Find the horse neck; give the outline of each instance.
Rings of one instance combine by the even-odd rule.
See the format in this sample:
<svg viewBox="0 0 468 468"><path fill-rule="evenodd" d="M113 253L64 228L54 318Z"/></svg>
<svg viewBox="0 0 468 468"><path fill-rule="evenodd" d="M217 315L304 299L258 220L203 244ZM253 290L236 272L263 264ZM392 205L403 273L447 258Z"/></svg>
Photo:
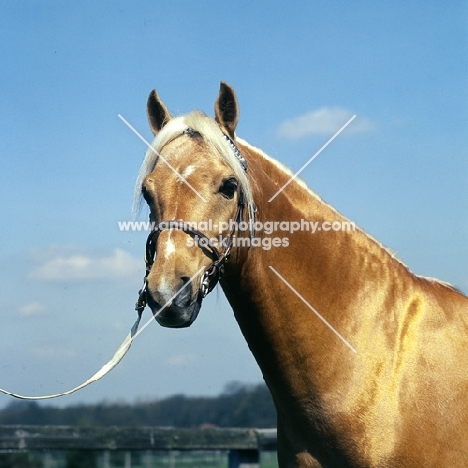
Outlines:
<svg viewBox="0 0 468 468"><path fill-rule="evenodd" d="M293 177L292 173L280 163L269 157L260 150L241 140L241 150L248 160L251 184L255 202L257 207L256 221L265 227L254 234L261 239L276 237L278 246L259 245L239 253L237 268L239 276L256 277L264 275L269 278L267 284L273 283L272 268L303 285L305 290L314 302L328 308L331 300L323 295L330 289L335 305L337 287L352 284L352 278L359 270L359 277L377 269L379 273L386 276L397 274L409 277L413 276L406 267L378 242L324 201L301 181L295 178L289 183ZM273 231L271 234L265 231L266 222Z"/></svg>
<svg viewBox="0 0 468 468"><path fill-rule="evenodd" d="M238 256L233 275L225 280L223 286L241 329L260 367L276 401L284 404L287 395L310 398L310 394L322 394L327 391L327 383L334 379L327 379L333 372L335 360L345 365L356 356L337 335L317 317L312 308L323 317L346 339L352 340L358 314L358 298L369 286L368 281L387 279L398 271L404 275L405 267L397 261L380 245L360 230L323 230L323 223L342 223L348 220L314 194L301 182L293 181L273 201L267 202L292 176L274 161L242 142L241 150L248 160L254 198L258 208L257 220L263 223L270 221L302 222L302 229L293 233L280 230L280 224L270 237L286 238L288 243L268 250L261 247L252 247ZM315 233L305 229L306 221L317 223ZM256 233L259 238L269 237L264 230Z"/></svg>

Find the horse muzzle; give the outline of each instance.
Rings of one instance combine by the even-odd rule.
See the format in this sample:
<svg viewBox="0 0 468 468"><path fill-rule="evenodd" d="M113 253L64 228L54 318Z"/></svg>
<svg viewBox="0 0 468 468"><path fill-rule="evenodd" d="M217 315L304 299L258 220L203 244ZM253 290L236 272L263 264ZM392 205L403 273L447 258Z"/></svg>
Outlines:
<svg viewBox="0 0 468 468"><path fill-rule="evenodd" d="M195 299L192 299L192 290L189 284L188 286L175 295L172 299L165 301L157 291L153 293L148 290L147 299L147 303L151 310L156 321L162 326L170 328L182 328L190 326L197 318L201 305L201 299L199 294Z"/></svg>
<svg viewBox="0 0 468 468"><path fill-rule="evenodd" d="M167 307L156 312L153 308L153 314L156 320L161 326L169 328L185 328L190 326L194 322L198 315L200 308L200 304L197 301L190 306L185 308L173 307Z"/></svg>

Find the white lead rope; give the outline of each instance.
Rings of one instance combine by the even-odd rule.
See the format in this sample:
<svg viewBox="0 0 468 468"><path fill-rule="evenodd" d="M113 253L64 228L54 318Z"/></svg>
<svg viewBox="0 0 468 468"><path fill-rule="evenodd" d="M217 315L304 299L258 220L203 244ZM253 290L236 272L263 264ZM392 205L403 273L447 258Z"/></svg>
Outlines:
<svg viewBox="0 0 468 468"><path fill-rule="evenodd" d="M141 314L140 313L137 319L130 331L113 356L107 364L106 364L90 378L80 385L68 391L62 393L40 396L26 396L11 392L0 388L0 392L14 397L19 399L30 400L35 400L50 399L72 394L73 393L100 379L110 372L123 358L130 348L134 337L136 335L141 318Z"/></svg>
<svg viewBox="0 0 468 468"><path fill-rule="evenodd" d="M139 297L135 308L138 312L138 316L129 333L124 340L108 363L106 364L90 378L80 385L66 392L49 395L37 396L26 396L11 392L0 388L1 393L20 399L29 400L39 400L56 398L71 394L83 388L100 379L106 375L119 364L130 348L133 341L137 333L143 311L146 305L146 291L147 283L146 278L150 269L148 266L142 289L139 292ZM204 267L201 267L162 307L157 313L153 313L154 318L162 312L166 307L170 305L173 299L197 278L204 269ZM140 331L140 332L150 323L150 319Z"/></svg>

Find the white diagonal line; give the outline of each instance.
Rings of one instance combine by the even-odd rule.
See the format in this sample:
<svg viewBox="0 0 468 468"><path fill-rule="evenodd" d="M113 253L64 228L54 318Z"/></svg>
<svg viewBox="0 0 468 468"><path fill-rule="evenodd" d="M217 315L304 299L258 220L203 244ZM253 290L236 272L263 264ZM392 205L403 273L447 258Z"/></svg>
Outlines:
<svg viewBox="0 0 468 468"><path fill-rule="evenodd" d="M172 301L173 299L189 285L193 282L193 281L200 273L205 267L201 267L189 280L189 281L182 286L161 308L156 314L152 317L133 335L131 339L132 341L151 323L152 323L156 316L160 314Z"/></svg>
<svg viewBox="0 0 468 468"><path fill-rule="evenodd" d="M319 314L315 308L311 306L297 290L274 268L270 264L269 268L288 286L305 305L315 313L317 317L335 333L354 353L358 353L357 352L354 347L350 345L348 341L323 317Z"/></svg>
<svg viewBox="0 0 468 468"><path fill-rule="evenodd" d="M178 177L200 198L204 203L206 200L187 180L159 153L154 149L151 145L132 125L119 113L118 116L137 136L161 159L176 175Z"/></svg>
<svg viewBox="0 0 468 468"><path fill-rule="evenodd" d="M348 121L348 122L339 129L320 149L288 180L288 182L283 185L268 201L269 203L279 195L305 168L325 149L356 117L356 115L353 115Z"/></svg>

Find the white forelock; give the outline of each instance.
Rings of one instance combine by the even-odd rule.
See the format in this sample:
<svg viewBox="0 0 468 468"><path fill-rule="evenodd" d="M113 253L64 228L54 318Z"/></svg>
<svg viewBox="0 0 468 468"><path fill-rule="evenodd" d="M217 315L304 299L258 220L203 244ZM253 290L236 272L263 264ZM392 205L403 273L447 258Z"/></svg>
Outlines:
<svg viewBox="0 0 468 468"><path fill-rule="evenodd" d="M246 174L229 143L215 120L209 117L202 112L198 111L194 111L186 115L172 119L167 123L157 135L147 152L136 181L134 201L134 215L139 212L141 204L141 195L142 185L146 176L152 172L155 166L160 153L164 146L190 128L201 134L204 140L216 149L223 161L227 163L234 173L244 194L246 204L249 215L249 219L253 219L255 207L251 188Z"/></svg>

